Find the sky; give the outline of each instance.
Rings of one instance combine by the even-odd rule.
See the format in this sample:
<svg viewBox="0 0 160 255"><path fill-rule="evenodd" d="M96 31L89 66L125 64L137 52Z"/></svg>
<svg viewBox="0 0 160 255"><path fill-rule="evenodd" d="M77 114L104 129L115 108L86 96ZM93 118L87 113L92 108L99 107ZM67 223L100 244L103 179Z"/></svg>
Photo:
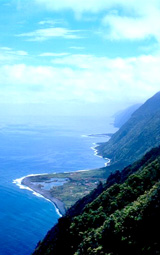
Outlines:
<svg viewBox="0 0 160 255"><path fill-rule="evenodd" d="M113 113L131 105L143 102L160 90L160 0L154 0L97 0L83 0L79 1L73 0L0 0L0 99L0 116L7 115L11 117L17 114L58 116L73 115L93 115Z"/></svg>

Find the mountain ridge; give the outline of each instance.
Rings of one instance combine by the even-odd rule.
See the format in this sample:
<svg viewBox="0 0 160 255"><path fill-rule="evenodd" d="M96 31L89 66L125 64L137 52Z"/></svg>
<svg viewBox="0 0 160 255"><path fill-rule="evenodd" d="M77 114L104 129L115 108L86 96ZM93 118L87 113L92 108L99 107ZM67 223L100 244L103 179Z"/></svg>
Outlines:
<svg viewBox="0 0 160 255"><path fill-rule="evenodd" d="M159 92L149 99L133 113L129 120L114 134L108 142L100 144L98 148L98 154L111 159L111 164L117 164L122 165L121 169L122 168L142 157L144 154L152 148L158 146L160 142L160 92Z"/></svg>

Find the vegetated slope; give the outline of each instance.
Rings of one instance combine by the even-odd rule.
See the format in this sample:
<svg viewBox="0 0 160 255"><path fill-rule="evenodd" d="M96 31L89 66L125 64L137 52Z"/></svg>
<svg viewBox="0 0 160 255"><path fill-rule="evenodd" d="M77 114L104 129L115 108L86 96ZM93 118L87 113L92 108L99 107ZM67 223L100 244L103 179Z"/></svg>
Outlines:
<svg viewBox="0 0 160 255"><path fill-rule="evenodd" d="M151 98L144 103L139 109L134 112L129 120L114 134L108 142L101 144L98 148L99 153L103 156L111 159L111 164L116 164L122 168L127 165L135 161L140 158L148 151L152 148L158 146L160 143L160 92Z"/></svg>
<svg viewBox="0 0 160 255"><path fill-rule="evenodd" d="M117 113L112 117L116 118L114 120L114 126L118 128L119 128L130 119L131 115L142 105L140 104L137 104L133 105L124 110Z"/></svg>
<svg viewBox="0 0 160 255"><path fill-rule="evenodd" d="M50 230L45 238L39 245L33 255L60 255L64 254L75 255L129 255L137 254L140 255L153 255L160 254L160 246L159 237L160 221L159 217L160 213L160 146L150 151L140 160L124 169L121 173L118 171L110 176L97 196L92 192L90 195L90 202L82 205L83 209L76 205L67 212L66 216L62 217L54 228ZM85 198L77 203L83 204ZM89 196L85 199L89 202Z"/></svg>

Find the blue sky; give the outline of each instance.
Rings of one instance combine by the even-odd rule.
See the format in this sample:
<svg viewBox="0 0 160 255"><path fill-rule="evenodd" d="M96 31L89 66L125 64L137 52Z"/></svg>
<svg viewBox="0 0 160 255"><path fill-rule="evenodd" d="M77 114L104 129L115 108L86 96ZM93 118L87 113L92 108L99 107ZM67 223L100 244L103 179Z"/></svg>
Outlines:
<svg viewBox="0 0 160 255"><path fill-rule="evenodd" d="M31 114L41 114L43 107L44 113L59 115L72 115L77 114L82 115L114 112L135 103L143 102L159 90L160 84L160 49L159 45L160 39L160 2L156 0L129 0L90 0L86 1L66 0L0 0L0 7L0 79L1 113L4 106L6 113L16 112L18 108L22 109Z"/></svg>

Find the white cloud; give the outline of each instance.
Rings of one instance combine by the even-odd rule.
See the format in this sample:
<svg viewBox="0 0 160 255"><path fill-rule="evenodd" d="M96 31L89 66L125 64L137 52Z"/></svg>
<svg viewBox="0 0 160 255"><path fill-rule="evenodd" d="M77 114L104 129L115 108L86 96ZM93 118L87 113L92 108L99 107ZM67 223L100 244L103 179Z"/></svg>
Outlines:
<svg viewBox="0 0 160 255"><path fill-rule="evenodd" d="M38 56L43 57L60 57L65 56L70 54L68 53L64 53L66 52L62 53L64 52L60 53L46 52L44 53L42 53Z"/></svg>
<svg viewBox="0 0 160 255"><path fill-rule="evenodd" d="M16 50L18 51L11 49L13 48L5 47L0 47L0 60L3 65L6 62L12 62L16 60L21 60L19 59L23 58L29 54L25 51L21 50Z"/></svg>
<svg viewBox="0 0 160 255"><path fill-rule="evenodd" d="M52 20L43 20L41 21L37 24L42 25L53 25L57 23L58 22L56 22Z"/></svg>
<svg viewBox="0 0 160 255"><path fill-rule="evenodd" d="M71 46L70 49L79 50L84 50L85 48L86 47L76 46Z"/></svg>
<svg viewBox="0 0 160 255"><path fill-rule="evenodd" d="M67 39L75 39L80 38L80 36L76 34L80 31L66 29L66 28L59 27L55 27L53 28L38 29L36 30L31 32L25 33L23 33L16 36L21 37L29 38L26 40L31 41L44 41L54 37L61 37Z"/></svg>
<svg viewBox="0 0 160 255"><path fill-rule="evenodd" d="M27 56L29 54L25 51L20 50L18 51L13 52L17 55L22 56Z"/></svg>
<svg viewBox="0 0 160 255"><path fill-rule="evenodd" d="M72 54L74 55L70 55L66 57L60 58L56 58L52 60L53 65L54 64L57 64L67 66L74 68L87 69L93 68L95 59L98 60L98 58L93 58L95 57L91 55L77 54ZM96 66L97 68L97 65Z"/></svg>
<svg viewBox="0 0 160 255"><path fill-rule="evenodd" d="M13 55L22 56L26 56L29 54L25 51L21 50L17 50L17 51L11 48L7 47L0 47L0 52L7 55L7 54L10 55L8 54Z"/></svg>
<svg viewBox="0 0 160 255"><path fill-rule="evenodd" d="M1 100L2 102L6 100L6 94L8 102L16 102L20 101L28 103L51 103L55 101L64 101L69 100L77 102L87 102L106 103L110 104L110 102L120 104L134 103L138 101L143 101L151 96L159 90L160 80L159 72L160 68L160 56L141 56L137 58L129 58L125 59L119 58L114 59L104 58L100 58L90 55L72 55L62 57L57 67L54 61L54 66L36 66L38 67L23 65L8 65L0 67L0 80Z"/></svg>
<svg viewBox="0 0 160 255"><path fill-rule="evenodd" d="M0 47L0 50L7 51L12 51L12 49L8 47Z"/></svg>
<svg viewBox="0 0 160 255"><path fill-rule="evenodd" d="M152 36L159 41L160 39L160 4L159 0L132 0L128 1L124 0L112 0L108 1L104 0L87 0L89 1L83 0L79 1L73 0L63 0L59 1L47 0L35 0L36 3L42 6L54 11L67 10L73 10L76 16L82 18L84 13L93 14L97 13L101 13L102 23L107 28L103 30L104 37L117 40L122 39L143 39Z"/></svg>
<svg viewBox="0 0 160 255"><path fill-rule="evenodd" d="M40 5L44 8L45 7L49 9L50 10L57 11L67 9L71 9L76 12L98 12L106 10L115 9L119 7L121 7L133 14L132 10L141 14L142 13L147 9L149 10L152 6L156 8L160 6L159 1L160 0L151 0L153 1L147 0L140 0L142 1L136 0L132 0L128 1L124 0L113 0L109 1L103 0L96 1L98 0L87 0L89 1L83 0L79 1L73 0L63 0L59 1L49 0L34 0L35 2L36 3Z"/></svg>
<svg viewBox="0 0 160 255"><path fill-rule="evenodd" d="M152 9L152 12L151 10L147 10L147 12L142 15L137 17L127 16L121 16L113 14L114 15L106 15L104 19L103 20L103 25L109 26L109 31L107 35L106 33L106 37L113 39L143 39L151 36L155 38L159 41L160 39L160 10L156 9Z"/></svg>
<svg viewBox="0 0 160 255"><path fill-rule="evenodd" d="M83 0L79 1L73 0L63 0L59 1L47 0L35 0L35 2L50 10L56 10L54 11L65 9L71 9L75 11L76 12L91 11L96 12L105 8L106 4L106 0L98 0L100 1L92 0L87 0L89 1Z"/></svg>

